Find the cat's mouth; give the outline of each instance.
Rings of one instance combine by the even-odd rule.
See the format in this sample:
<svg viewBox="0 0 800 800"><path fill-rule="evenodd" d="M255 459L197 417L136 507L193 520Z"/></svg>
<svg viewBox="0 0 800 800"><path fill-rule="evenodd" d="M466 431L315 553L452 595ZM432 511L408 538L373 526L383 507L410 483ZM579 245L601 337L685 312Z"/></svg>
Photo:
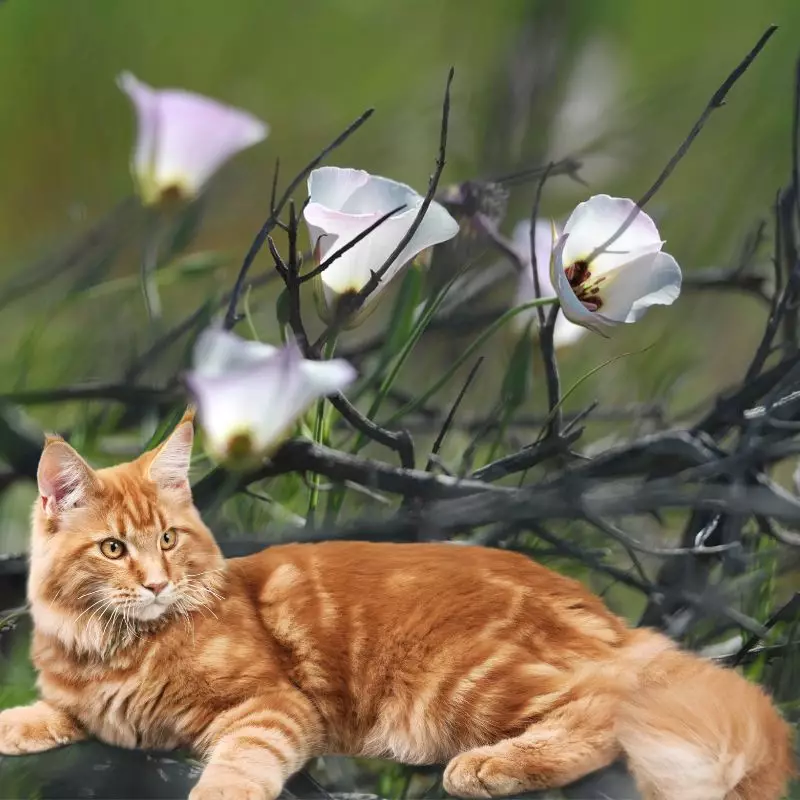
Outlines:
<svg viewBox="0 0 800 800"><path fill-rule="evenodd" d="M153 601L146 604L141 604L134 609L132 616L136 619L143 621L151 621L159 618L168 610L171 604L168 602Z"/></svg>
<svg viewBox="0 0 800 800"><path fill-rule="evenodd" d="M131 616L135 619L143 621L151 621L159 618L171 607L175 598L174 592L170 588L158 594L154 594L150 591L139 595L138 601L131 610Z"/></svg>

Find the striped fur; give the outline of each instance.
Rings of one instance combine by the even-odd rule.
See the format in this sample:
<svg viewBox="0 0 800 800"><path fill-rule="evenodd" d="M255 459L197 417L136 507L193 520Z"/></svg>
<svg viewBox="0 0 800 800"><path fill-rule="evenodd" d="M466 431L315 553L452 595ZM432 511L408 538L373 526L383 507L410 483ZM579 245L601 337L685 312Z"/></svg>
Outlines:
<svg viewBox="0 0 800 800"><path fill-rule="evenodd" d="M513 553L444 544L388 545L347 542L274 547L254 556L225 562L181 480L192 422L184 421L175 450L158 462L162 448L128 464L91 473L77 489L71 473L68 509L45 498L34 509L29 594L35 626L33 654L42 699L34 705L0 713L0 753L38 752L92 735L124 747L193 748L208 763L191 800L276 798L287 778L313 756L328 753L386 757L410 763L447 763L444 786L459 797L487 797L564 785L626 754L648 800L655 800L741 800L776 800L791 769L788 730L758 686L679 651L657 633L630 630L579 584ZM137 605L143 582L157 579L171 586L169 605L152 618ZM112 535L128 547L124 558L108 560L98 543ZM159 550L159 539L167 528L177 531L177 545Z"/></svg>

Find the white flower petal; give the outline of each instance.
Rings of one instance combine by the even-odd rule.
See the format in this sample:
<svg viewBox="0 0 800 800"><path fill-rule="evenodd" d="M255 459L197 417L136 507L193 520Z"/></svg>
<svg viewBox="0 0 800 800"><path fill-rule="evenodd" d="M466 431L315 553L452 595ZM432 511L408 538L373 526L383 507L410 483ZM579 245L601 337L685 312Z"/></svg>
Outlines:
<svg viewBox="0 0 800 800"><path fill-rule="evenodd" d="M459 226L457 222L443 206L432 200L419 226L411 239L387 273L384 280L388 280L395 275L399 268L426 249L454 238L459 233ZM414 217L420 208L416 207Z"/></svg>
<svg viewBox="0 0 800 800"><path fill-rule="evenodd" d="M629 199L598 195L579 205L570 217L556 249L550 274L567 320L604 334L610 328L621 323L637 321L651 305L669 305L679 296L681 284L680 268L673 257L660 251L663 244L654 222ZM631 224L609 247L608 251L590 259L591 254L617 232L633 211L638 212ZM588 262L588 270L574 274L582 286L571 287L564 268L581 261ZM597 309L591 312L578 297L590 305L596 300Z"/></svg>
<svg viewBox="0 0 800 800"><path fill-rule="evenodd" d="M147 180L152 173L155 156L156 139L159 115L159 105L158 92L137 79L129 72L123 72L118 77L117 82L119 87L127 94L134 105L137 117L138 132L131 163L132 170L139 180Z"/></svg>
<svg viewBox="0 0 800 800"><path fill-rule="evenodd" d="M674 258L666 253L658 253L654 259L645 256L620 268L608 288L600 292L604 302L600 310L603 316L616 320L630 323L638 320L651 305L669 305L677 299L680 293L682 277L680 269Z"/></svg>
<svg viewBox="0 0 800 800"><path fill-rule="evenodd" d="M341 211L343 205L355 191L370 180L369 173L361 170L333 167L320 167L310 173L307 182L308 192L311 202L307 205L304 214L313 248L319 247L317 255L320 260L324 259L336 240L337 236L326 232L327 228L314 223L316 209L333 212Z"/></svg>
<svg viewBox="0 0 800 800"><path fill-rule="evenodd" d="M165 191L176 188L184 197L191 198L198 194L210 177L233 155L265 139L269 131L268 126L251 114L195 93L177 89L154 89L139 81L128 72L119 77L120 86L134 102L139 122L139 132L134 153L133 166L145 202L157 202Z"/></svg>
<svg viewBox="0 0 800 800"><path fill-rule="evenodd" d="M277 347L250 340L244 340L232 333L221 328L208 328L199 335L194 346L193 355L193 368L208 378L236 371L257 364L277 352Z"/></svg>
<svg viewBox="0 0 800 800"><path fill-rule="evenodd" d="M327 268L320 276L324 285L337 294L359 291L370 279L372 271L378 270L394 250L407 231L417 211L413 209L389 218L357 244L348 250ZM353 215L327 209L311 202L306 209L306 220L325 233L320 240L319 254L321 260L328 259L354 238L380 219L381 213Z"/></svg>
<svg viewBox="0 0 800 800"><path fill-rule="evenodd" d="M564 263L568 266L578 261L587 260L592 253L614 235L636 207L632 200L625 198L616 198L605 195L596 195L578 205L565 224L564 232L570 235L564 250ZM592 262L593 275L599 276L625 263L631 251L642 251L657 252L663 243L654 222L643 210L639 209L638 213L627 229L609 246L608 251L596 256Z"/></svg>
<svg viewBox="0 0 800 800"><path fill-rule="evenodd" d="M166 187L173 183L185 186L196 194L212 175L232 156L266 138L269 127L252 115L193 93L174 90L162 92L160 126L156 155L155 170L159 184Z"/></svg>
<svg viewBox="0 0 800 800"><path fill-rule="evenodd" d="M258 394L264 389L256 373L243 372L229 376L207 376L195 372L186 374L185 379L197 405L198 419L204 432L209 449L219 461L228 459L230 445L238 435L254 441L254 431L262 428L261 413L263 397Z"/></svg>
<svg viewBox="0 0 800 800"><path fill-rule="evenodd" d="M422 198L415 190L408 185L378 176L369 176L369 180L356 189L338 209L349 214L370 214L375 213L382 215L399 206L404 205L406 210L421 204Z"/></svg>
<svg viewBox="0 0 800 800"><path fill-rule="evenodd" d="M514 302L515 306L530 302L536 299L534 283L530 260L530 221L526 220L516 225L512 234L512 243L527 267L519 274ZM537 220L535 230L535 243L540 289L543 297L551 297L556 294L550 278L550 265L552 249L552 227L549 221ZM557 313L553 336L554 346L557 348L573 344L586 333L586 328L568 321L561 310ZM515 317L512 323L517 330L525 329L539 318L537 309L533 308L522 312ZM544 311L549 314L549 308Z"/></svg>
<svg viewBox="0 0 800 800"><path fill-rule="evenodd" d="M340 359L324 362L305 360L294 341L279 349L242 340L232 334L217 329L205 332L195 353L197 369L187 374L186 381L198 405L198 416L207 438L210 449L219 460L227 460L238 440L248 443L253 458L269 454L281 443L298 419L315 400L342 390L356 378L356 372L350 364ZM232 369L221 369L217 359L227 353Z"/></svg>
<svg viewBox="0 0 800 800"><path fill-rule="evenodd" d="M318 259L324 260L332 256L388 212L403 207L332 264L320 277L324 294L323 301L330 309L341 294L360 291L369 281L373 272L381 268L407 233L417 214L423 198L407 185L358 171L328 168L314 172L309 180L310 201L303 212L313 242L318 245ZM458 224L440 204L433 202L430 206L414 235L384 274L380 285L368 298L365 307L373 302L396 273L422 250L451 238L458 232Z"/></svg>
<svg viewBox="0 0 800 800"><path fill-rule="evenodd" d="M370 178L369 173L362 170L333 167L322 167L314 170L310 173L307 181L308 193L312 200L332 210L341 210L348 198L359 188L366 184Z"/></svg>
<svg viewBox="0 0 800 800"><path fill-rule="evenodd" d="M614 321L605 319L600 314L588 310L576 296L567 278L564 266L563 257L565 246L569 238L569 234L565 232L560 238L554 249L551 265L551 280L565 317L572 323L588 328L607 337L606 329L614 324Z"/></svg>
<svg viewBox="0 0 800 800"><path fill-rule="evenodd" d="M553 246L551 225L549 221L537 220L535 228L535 246L540 289L543 297L548 297L556 295L550 277L550 263ZM531 262L530 231L530 220L525 220L516 225L512 234L512 244L525 263L530 266ZM531 268L522 271L519 277L516 304L533 301L535 297L533 274Z"/></svg>
<svg viewBox="0 0 800 800"><path fill-rule="evenodd" d="M318 361L304 360L301 366L303 381L299 386L298 404L308 406L317 399L335 394L341 391L353 382L357 376L357 372L351 364L343 359L333 359L325 361Z"/></svg>

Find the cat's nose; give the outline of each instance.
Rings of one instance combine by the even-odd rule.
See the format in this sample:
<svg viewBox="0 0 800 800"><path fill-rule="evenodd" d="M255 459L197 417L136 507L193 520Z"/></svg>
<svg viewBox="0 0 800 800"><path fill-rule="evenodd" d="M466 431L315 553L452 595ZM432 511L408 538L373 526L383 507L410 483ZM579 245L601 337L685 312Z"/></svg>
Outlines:
<svg viewBox="0 0 800 800"><path fill-rule="evenodd" d="M159 583L154 583L144 584L145 588L153 592L154 595L157 596L167 588L169 582L161 582Z"/></svg>

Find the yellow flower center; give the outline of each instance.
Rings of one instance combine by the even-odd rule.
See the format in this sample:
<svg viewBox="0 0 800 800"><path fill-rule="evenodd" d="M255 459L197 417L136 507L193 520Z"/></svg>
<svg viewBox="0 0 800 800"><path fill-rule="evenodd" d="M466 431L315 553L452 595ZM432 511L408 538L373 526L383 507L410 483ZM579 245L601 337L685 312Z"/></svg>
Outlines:
<svg viewBox="0 0 800 800"><path fill-rule="evenodd" d="M251 434L243 431L234 435L228 440L226 448L226 460L233 463L240 462L246 462L252 459L254 452L254 443Z"/></svg>

